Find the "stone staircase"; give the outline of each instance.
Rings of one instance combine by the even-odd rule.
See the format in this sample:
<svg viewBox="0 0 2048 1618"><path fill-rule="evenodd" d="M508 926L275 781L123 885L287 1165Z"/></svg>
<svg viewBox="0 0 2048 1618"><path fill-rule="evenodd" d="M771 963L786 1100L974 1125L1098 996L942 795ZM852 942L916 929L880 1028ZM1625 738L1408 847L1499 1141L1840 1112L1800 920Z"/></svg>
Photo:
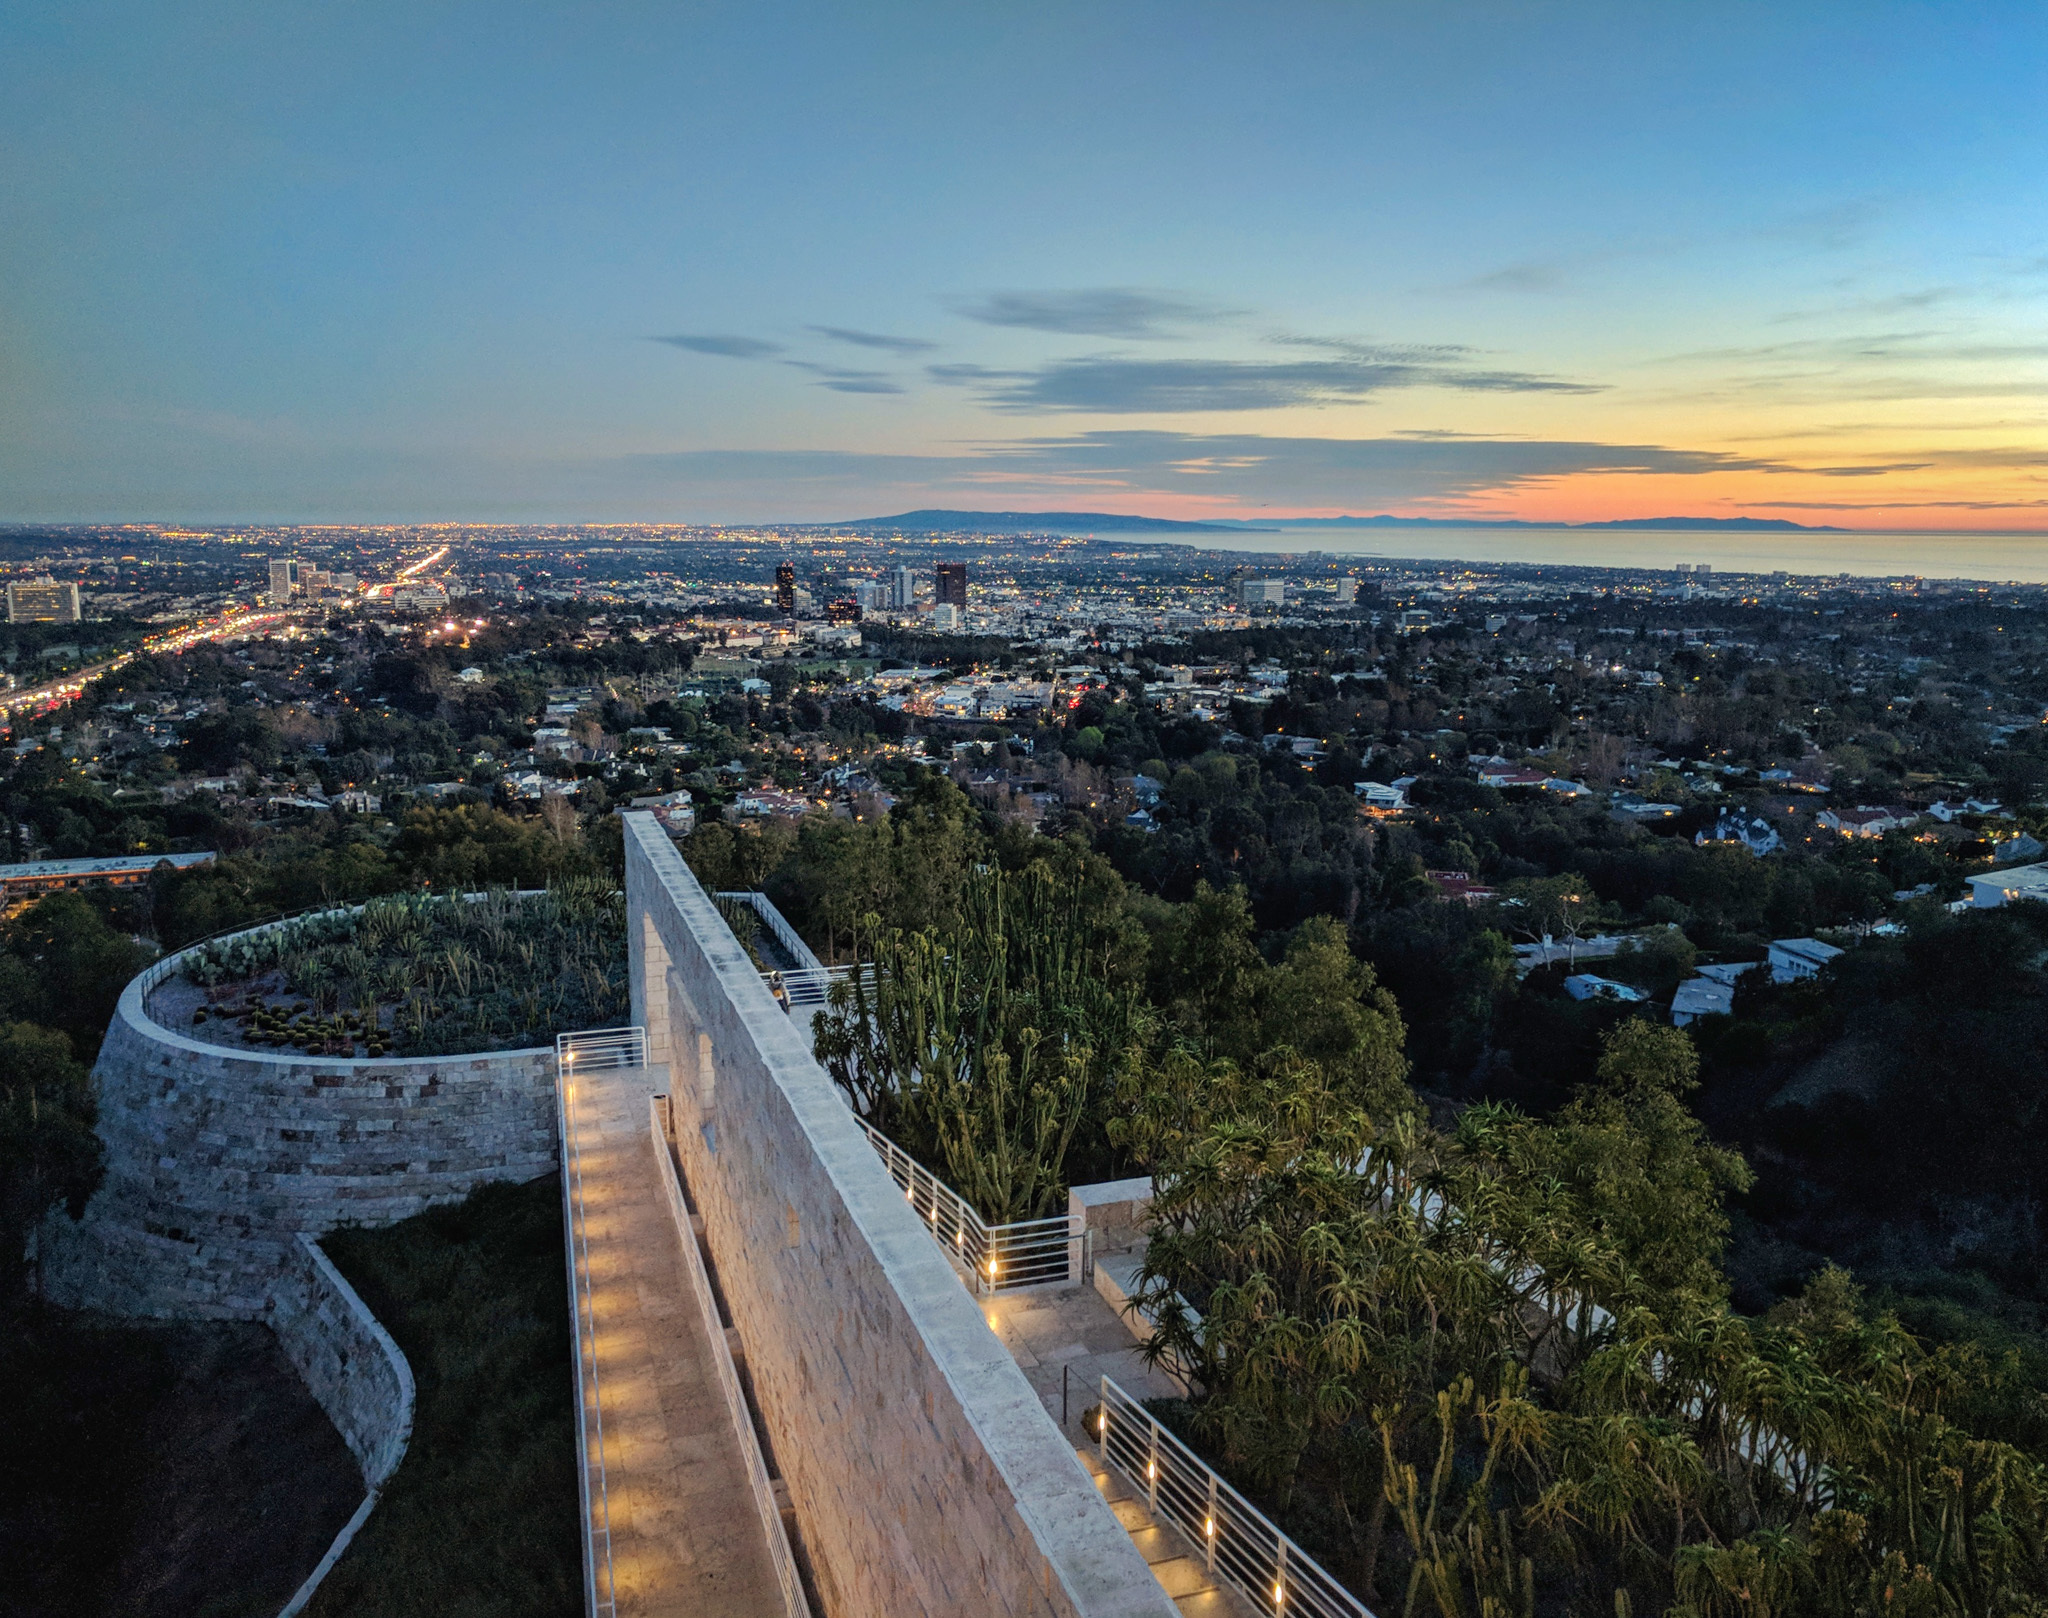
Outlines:
<svg viewBox="0 0 2048 1618"><path fill-rule="evenodd" d="M1092 1445L1083 1445L1076 1451L1097 1486L1147 1562L1158 1581L1185 1618L1262 1618L1258 1610L1238 1592L1217 1582L1206 1570L1201 1552L1174 1527L1154 1520L1143 1499L1117 1473L1104 1467Z"/></svg>

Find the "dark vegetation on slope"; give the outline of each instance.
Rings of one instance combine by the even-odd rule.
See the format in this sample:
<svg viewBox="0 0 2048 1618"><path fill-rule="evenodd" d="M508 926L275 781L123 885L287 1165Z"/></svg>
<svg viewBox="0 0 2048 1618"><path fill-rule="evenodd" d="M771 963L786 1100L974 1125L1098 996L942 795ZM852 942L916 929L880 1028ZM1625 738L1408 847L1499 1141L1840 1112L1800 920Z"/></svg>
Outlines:
<svg viewBox="0 0 2048 1618"><path fill-rule="evenodd" d="M28 1306L0 1323L0 1526L0 1607L16 1618L271 1618L313 1568L362 1498L358 1465L265 1326L239 1323L137 1325Z"/></svg>
<svg viewBox="0 0 2048 1618"><path fill-rule="evenodd" d="M559 1179L552 1175L525 1184L486 1186L464 1201L382 1229L339 1232L325 1240L326 1249L406 1355L416 1380L418 1401L410 1449L366 1526L324 1582L308 1612L315 1618L403 1618L428 1611L444 1618L571 1618L582 1610L580 1517Z"/></svg>

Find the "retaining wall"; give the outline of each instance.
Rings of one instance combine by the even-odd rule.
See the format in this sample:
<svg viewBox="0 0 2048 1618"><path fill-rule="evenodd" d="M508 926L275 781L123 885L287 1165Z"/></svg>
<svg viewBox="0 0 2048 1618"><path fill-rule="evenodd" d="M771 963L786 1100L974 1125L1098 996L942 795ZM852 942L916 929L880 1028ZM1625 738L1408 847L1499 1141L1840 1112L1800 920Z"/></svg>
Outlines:
<svg viewBox="0 0 2048 1618"><path fill-rule="evenodd" d="M1176 1611L1018 1368L886 1172L792 1020L779 1009L719 914L651 815L624 816L633 1019L647 1028L650 1061L669 1063L675 1137L809 1555L826 1613L1083 1618L1175 1618Z"/></svg>
<svg viewBox="0 0 2048 1618"><path fill-rule="evenodd" d="M476 1055L352 1060L246 1051L189 1039L149 1019L146 991L182 964L175 955L147 970L125 988L95 1067L107 1176L79 1224L57 1213L41 1231L45 1287L58 1302L131 1315L194 1318L265 1318L274 1286L298 1263L295 1238L348 1224L383 1225L464 1196L486 1182L537 1178L557 1165L552 1050L534 1049Z"/></svg>
<svg viewBox="0 0 2048 1618"><path fill-rule="evenodd" d="M295 1258L274 1287L269 1320L285 1352L358 1461L368 1489L378 1490L396 1469L409 1440L416 1392L410 1369L400 1350L311 1236L300 1235L292 1244Z"/></svg>

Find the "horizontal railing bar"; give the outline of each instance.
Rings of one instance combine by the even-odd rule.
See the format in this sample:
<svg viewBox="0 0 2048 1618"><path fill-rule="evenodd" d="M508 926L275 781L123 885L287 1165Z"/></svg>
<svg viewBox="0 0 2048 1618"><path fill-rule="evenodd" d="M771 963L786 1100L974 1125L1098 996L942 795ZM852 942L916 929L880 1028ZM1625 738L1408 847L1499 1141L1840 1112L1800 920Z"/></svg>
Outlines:
<svg viewBox="0 0 2048 1618"><path fill-rule="evenodd" d="M1306 1612L1313 1618L1372 1618L1370 1610L1186 1445L1157 1421L1110 1378L1103 1376L1097 1436L1098 1452L1140 1495L1154 1514L1174 1524L1207 1559L1212 1569L1268 1613Z"/></svg>

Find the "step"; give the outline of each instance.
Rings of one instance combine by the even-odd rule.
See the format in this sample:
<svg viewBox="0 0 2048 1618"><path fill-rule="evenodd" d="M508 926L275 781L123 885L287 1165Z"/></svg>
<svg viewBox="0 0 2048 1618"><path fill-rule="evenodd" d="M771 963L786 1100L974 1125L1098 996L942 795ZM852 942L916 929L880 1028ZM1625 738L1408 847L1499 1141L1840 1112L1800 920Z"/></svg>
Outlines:
<svg viewBox="0 0 2048 1618"><path fill-rule="evenodd" d="M1215 1581L1179 1530L1154 1520L1143 1498L1116 1472L1103 1466L1092 1446L1076 1449L1092 1479L1147 1562L1162 1588L1174 1601L1183 1618L1260 1618L1255 1609L1240 1593Z"/></svg>

